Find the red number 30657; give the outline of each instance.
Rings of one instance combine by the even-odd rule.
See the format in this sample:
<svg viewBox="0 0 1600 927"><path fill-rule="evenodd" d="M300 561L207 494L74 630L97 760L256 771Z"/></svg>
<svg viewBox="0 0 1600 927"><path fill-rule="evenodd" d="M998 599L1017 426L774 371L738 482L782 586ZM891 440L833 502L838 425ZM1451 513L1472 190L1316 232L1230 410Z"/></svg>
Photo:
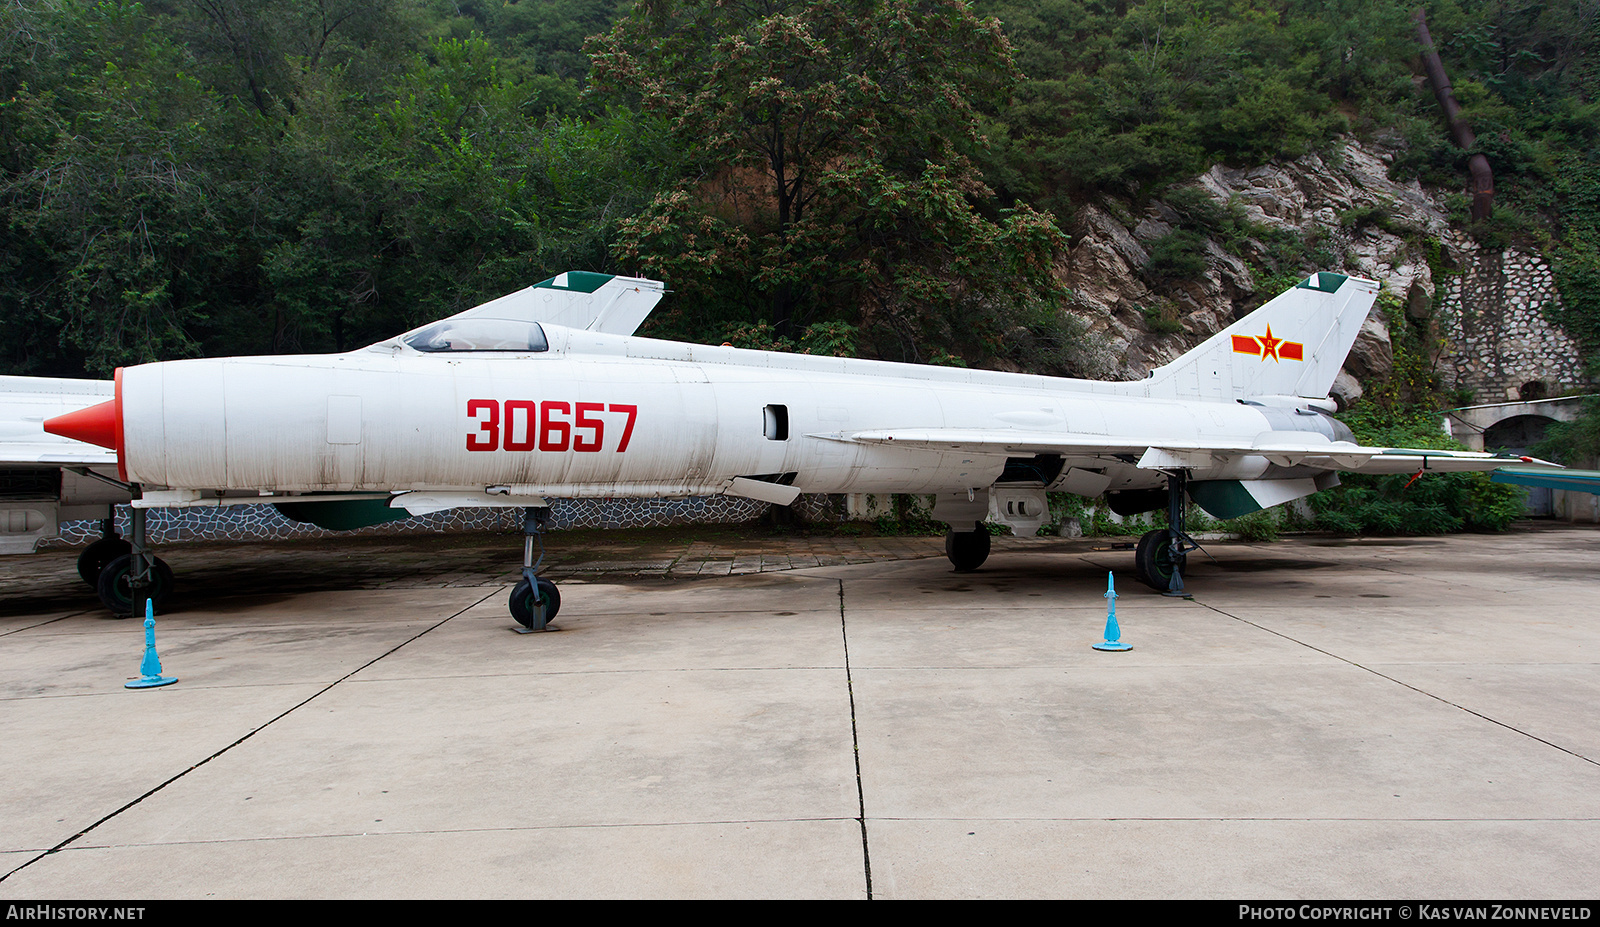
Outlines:
<svg viewBox="0 0 1600 927"><path fill-rule="evenodd" d="M637 416L637 405L588 402L509 400L472 399L466 403L467 416L478 426L465 437L468 451L505 451L600 452L605 439L605 420L599 413L621 413L627 415L616 449L619 453L627 450Z"/></svg>

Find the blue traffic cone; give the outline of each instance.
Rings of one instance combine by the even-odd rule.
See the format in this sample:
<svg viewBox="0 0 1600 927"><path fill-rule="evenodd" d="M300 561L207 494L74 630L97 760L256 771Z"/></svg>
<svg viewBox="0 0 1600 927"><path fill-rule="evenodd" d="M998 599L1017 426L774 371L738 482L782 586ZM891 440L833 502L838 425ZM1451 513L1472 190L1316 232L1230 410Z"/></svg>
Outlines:
<svg viewBox="0 0 1600 927"><path fill-rule="evenodd" d="M1108 573L1108 586L1107 591L1104 595L1108 600L1108 614L1104 640L1100 643L1092 645L1093 649L1105 651L1123 651L1132 650L1132 645L1120 642L1120 630L1115 613L1115 601L1117 597L1114 588L1114 573Z"/></svg>
<svg viewBox="0 0 1600 927"><path fill-rule="evenodd" d="M142 678L126 682L125 688L150 688L168 685L179 681L174 677L163 677L161 665L154 642L154 630L153 601L146 599L146 615L144 624L146 641L145 651L141 665Z"/></svg>

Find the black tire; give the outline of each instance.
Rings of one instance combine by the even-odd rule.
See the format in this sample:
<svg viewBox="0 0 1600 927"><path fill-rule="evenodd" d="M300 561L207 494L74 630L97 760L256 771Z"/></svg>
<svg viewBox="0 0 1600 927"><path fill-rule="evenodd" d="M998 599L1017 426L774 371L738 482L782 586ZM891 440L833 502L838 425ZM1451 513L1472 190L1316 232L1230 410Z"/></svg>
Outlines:
<svg viewBox="0 0 1600 927"><path fill-rule="evenodd" d="M511 615L522 625L532 629L537 627L531 590L528 580L524 578L515 585L510 596L509 603ZM540 594L547 602L545 623L548 625L558 614L561 602L559 591L553 583L547 580L538 579Z"/></svg>
<svg viewBox="0 0 1600 927"><path fill-rule="evenodd" d="M1139 580L1157 591L1166 592L1169 588L1175 565L1171 549L1168 529L1155 529L1143 535L1137 543L1135 561L1135 573ZM1176 561L1177 572L1182 573L1184 557L1180 554Z"/></svg>
<svg viewBox="0 0 1600 927"><path fill-rule="evenodd" d="M947 530L945 545L947 557L956 572L971 572L979 568L986 561L991 549L991 537L986 530L979 528L973 531L959 532L952 529Z"/></svg>
<svg viewBox="0 0 1600 927"><path fill-rule="evenodd" d="M1134 573L1137 580L1148 586L1153 585L1147 571L1147 557L1145 553L1147 539L1159 532L1148 532L1140 538L1135 547Z"/></svg>
<svg viewBox="0 0 1600 927"><path fill-rule="evenodd" d="M77 570L82 580L92 588L97 589L99 577L105 566L118 557L131 553L131 543L120 537L104 537L92 543L82 551L77 562Z"/></svg>
<svg viewBox="0 0 1600 927"><path fill-rule="evenodd" d="M129 554L112 559L100 572L96 587L98 596L107 609L117 616L130 616L133 611L133 598L130 579L133 555ZM160 611L176 584L171 568L161 558L154 558L154 567L150 575L151 586L149 592L156 610Z"/></svg>

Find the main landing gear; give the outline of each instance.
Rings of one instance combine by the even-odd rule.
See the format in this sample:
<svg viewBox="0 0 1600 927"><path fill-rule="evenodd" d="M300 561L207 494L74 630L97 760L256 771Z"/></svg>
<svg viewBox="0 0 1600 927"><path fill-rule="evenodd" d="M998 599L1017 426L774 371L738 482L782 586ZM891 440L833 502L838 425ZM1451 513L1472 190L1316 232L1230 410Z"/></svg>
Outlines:
<svg viewBox="0 0 1600 927"><path fill-rule="evenodd" d="M97 595L108 610L116 617L127 617L143 613L145 599L152 601L157 612L161 610L176 584L173 572L166 562L147 553L141 555L129 554L114 559L101 571L96 584Z"/></svg>
<svg viewBox="0 0 1600 927"><path fill-rule="evenodd" d="M525 507L524 530L524 559L521 580L514 586L509 599L510 612L517 622L531 631L553 630L549 625L560 609L560 595L554 583L538 577L536 571L543 560L542 533L551 511L547 506L537 507ZM540 552L536 562L534 556L535 544Z"/></svg>
<svg viewBox="0 0 1600 927"><path fill-rule="evenodd" d="M1201 548L1184 530L1186 514L1188 470L1174 470L1166 474L1168 527L1148 531L1138 541L1135 552L1135 574L1141 582L1166 595L1187 597L1183 581L1188 552ZM971 530L959 531L952 524L945 535L945 553L955 572L974 572L985 562L991 550L991 536L980 522L974 522Z"/></svg>
<svg viewBox="0 0 1600 927"><path fill-rule="evenodd" d="M101 520L102 537L92 543L82 551L77 561L77 570L82 580L92 588L97 588L100 575L106 566L115 559L125 556L131 552L131 545L116 532L114 516Z"/></svg>
<svg viewBox="0 0 1600 927"><path fill-rule="evenodd" d="M1166 595L1175 596L1186 596L1182 578L1185 570L1187 553L1199 547L1183 530L1187 501L1186 486L1188 479L1187 471L1177 470L1167 476L1168 500L1168 527L1147 532L1140 539L1135 550L1135 574L1140 581Z"/></svg>
<svg viewBox="0 0 1600 927"><path fill-rule="evenodd" d="M84 582L94 589L103 605L116 617L124 618L144 611L144 600L150 600L158 612L172 592L175 582L173 572L166 562L152 555L146 540L146 511L141 508L130 508L132 542L117 535L114 518L109 516L101 521L102 537L85 548L78 559L77 569Z"/></svg>
<svg viewBox="0 0 1600 927"><path fill-rule="evenodd" d="M956 572L973 572L983 564L991 551L991 536L979 522L972 531L957 531L952 527L948 529L945 538L946 555Z"/></svg>

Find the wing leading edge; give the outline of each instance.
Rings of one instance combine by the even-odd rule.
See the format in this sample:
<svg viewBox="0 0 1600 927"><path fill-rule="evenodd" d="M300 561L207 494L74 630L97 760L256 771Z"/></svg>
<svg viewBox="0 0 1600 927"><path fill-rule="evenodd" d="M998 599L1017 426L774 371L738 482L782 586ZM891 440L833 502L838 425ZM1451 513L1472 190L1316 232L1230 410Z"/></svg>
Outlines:
<svg viewBox="0 0 1600 927"><path fill-rule="evenodd" d="M824 440L942 452L1009 457L1044 454L1078 457L1126 458L1137 454L1137 467L1150 470L1203 469L1243 456L1260 456L1281 467L1305 466L1320 469L1379 474L1406 473L1422 470L1445 472L1485 471L1516 463L1558 466L1531 458L1462 451L1362 446L1305 432L1264 432L1247 444L1237 441L1175 440L1160 436L1121 436L1054 434L996 429L952 429L924 428L811 435Z"/></svg>

